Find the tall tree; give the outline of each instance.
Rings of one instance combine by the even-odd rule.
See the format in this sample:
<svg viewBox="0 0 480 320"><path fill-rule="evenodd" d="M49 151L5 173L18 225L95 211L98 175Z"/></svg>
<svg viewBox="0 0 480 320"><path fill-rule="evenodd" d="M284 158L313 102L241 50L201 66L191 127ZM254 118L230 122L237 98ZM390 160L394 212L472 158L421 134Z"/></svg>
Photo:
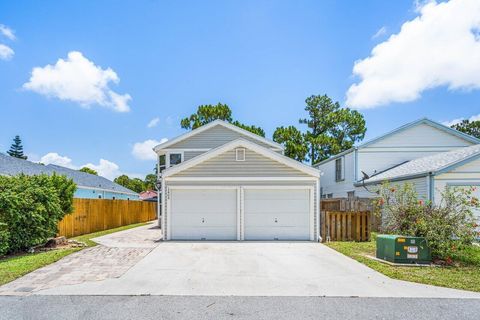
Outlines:
<svg viewBox="0 0 480 320"><path fill-rule="evenodd" d="M92 169L88 167L82 167L82 168L78 170L81 172L83 172L94 175L98 175L98 172L97 171Z"/></svg>
<svg viewBox="0 0 480 320"><path fill-rule="evenodd" d="M10 148L7 152L10 156L26 160L27 158L28 157L24 155L23 151L23 147L21 139L17 134L13 140L13 143Z"/></svg>
<svg viewBox="0 0 480 320"><path fill-rule="evenodd" d="M308 146L306 142L304 134L295 127L293 126L283 127L283 126L276 129L273 135L273 140L278 143L279 143L285 146L284 154L289 157L298 161L303 162L307 156L308 150Z"/></svg>
<svg viewBox="0 0 480 320"><path fill-rule="evenodd" d="M144 180L144 189L147 190L156 190L157 176L156 174L147 174Z"/></svg>
<svg viewBox="0 0 480 320"><path fill-rule="evenodd" d="M455 124L451 126L452 128L462 132L480 139L480 120L471 121L469 120L463 120L459 123Z"/></svg>
<svg viewBox="0 0 480 320"><path fill-rule="evenodd" d="M314 164L329 157L352 147L354 143L363 139L366 131L365 121L362 114L354 110L346 108L341 108L340 104L334 101L326 95L312 95L305 100L308 117L299 120L299 124L307 124L307 129L304 134L296 128L292 126L286 128L282 127L277 128L273 137L275 141L285 146L285 154L290 157L299 161L303 161L310 160L311 164Z"/></svg>
<svg viewBox="0 0 480 320"><path fill-rule="evenodd" d="M243 124L238 121L233 121L232 116L232 112L228 105L220 103L216 105L203 105L199 106L196 112L188 117L181 120L181 127L185 129L195 129L211 122L219 119L230 123L241 128L258 135L265 137L265 133L263 129L259 127L252 125L247 125Z"/></svg>
<svg viewBox="0 0 480 320"><path fill-rule="evenodd" d="M114 182L127 188L135 192L139 193L143 191L145 191L145 187L144 183L141 179L137 178L131 178L126 175L122 175L114 179Z"/></svg>
<svg viewBox="0 0 480 320"><path fill-rule="evenodd" d="M342 151L352 147L355 142L360 141L364 138L366 130L365 121L362 114L357 111L346 108L342 108L338 102L333 102L333 100L326 95L313 95L305 100L306 104L305 110L309 113L309 118L300 119L299 122L307 125L308 128L305 137L309 145L309 157L312 165Z"/></svg>

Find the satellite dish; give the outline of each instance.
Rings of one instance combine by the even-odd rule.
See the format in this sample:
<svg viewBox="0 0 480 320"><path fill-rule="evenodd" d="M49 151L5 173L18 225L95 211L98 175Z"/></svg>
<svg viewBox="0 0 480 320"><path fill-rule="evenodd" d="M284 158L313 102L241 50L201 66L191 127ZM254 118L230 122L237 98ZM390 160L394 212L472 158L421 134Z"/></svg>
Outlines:
<svg viewBox="0 0 480 320"><path fill-rule="evenodd" d="M362 180L366 180L370 178L369 175L368 175L363 171L361 171L361 172L363 176Z"/></svg>

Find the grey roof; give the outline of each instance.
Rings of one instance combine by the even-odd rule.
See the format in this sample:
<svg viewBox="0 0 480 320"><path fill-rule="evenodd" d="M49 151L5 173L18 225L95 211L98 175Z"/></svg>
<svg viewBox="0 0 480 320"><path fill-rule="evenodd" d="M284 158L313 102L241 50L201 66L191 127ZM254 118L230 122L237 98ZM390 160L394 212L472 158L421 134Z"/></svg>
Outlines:
<svg viewBox="0 0 480 320"><path fill-rule="evenodd" d="M436 173L444 169L446 169L480 155L480 144L472 146L456 149L452 151L440 153L433 155L412 160L394 167L390 169L377 174L364 181L365 183L369 183L408 177L417 176L430 173Z"/></svg>
<svg viewBox="0 0 480 320"><path fill-rule="evenodd" d="M117 192L133 194L138 194L133 191L124 187L105 178L100 176L90 174L76 170L51 164L47 165L36 163L26 160L18 159L2 153L0 153L0 175L7 175L12 176L22 173L27 175L50 174L56 173L60 175L64 175L71 179L80 187L103 189Z"/></svg>

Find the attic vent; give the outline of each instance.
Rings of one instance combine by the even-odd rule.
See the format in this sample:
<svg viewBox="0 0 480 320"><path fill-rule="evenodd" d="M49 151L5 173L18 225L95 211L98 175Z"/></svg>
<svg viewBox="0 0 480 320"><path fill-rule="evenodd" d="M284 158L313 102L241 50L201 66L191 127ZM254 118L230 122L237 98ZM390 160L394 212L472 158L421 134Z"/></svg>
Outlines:
<svg viewBox="0 0 480 320"><path fill-rule="evenodd" d="M236 151L236 161L245 161L245 149L243 148L237 148Z"/></svg>

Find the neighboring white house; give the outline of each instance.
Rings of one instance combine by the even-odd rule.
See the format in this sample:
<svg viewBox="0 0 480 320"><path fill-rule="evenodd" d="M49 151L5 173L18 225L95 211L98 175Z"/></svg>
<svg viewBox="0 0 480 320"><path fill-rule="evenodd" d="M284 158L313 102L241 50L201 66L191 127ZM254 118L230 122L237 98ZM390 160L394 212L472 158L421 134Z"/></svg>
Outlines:
<svg viewBox="0 0 480 320"><path fill-rule="evenodd" d="M375 196L378 185L384 181L390 181L395 184L399 184L407 182L414 184L419 196L427 200L440 201L439 193L447 186L473 186L480 185L480 140L428 119L420 119L399 128L382 136L348 150L315 165L323 174L322 181L321 196L325 198L333 198L354 196L370 198Z"/></svg>
<svg viewBox="0 0 480 320"><path fill-rule="evenodd" d="M217 120L155 147L154 151L159 155L159 178L161 182L161 201L162 227L165 240L306 240L317 241L319 237L319 196L320 172L316 169L294 160L283 155L283 146L223 121Z"/></svg>

